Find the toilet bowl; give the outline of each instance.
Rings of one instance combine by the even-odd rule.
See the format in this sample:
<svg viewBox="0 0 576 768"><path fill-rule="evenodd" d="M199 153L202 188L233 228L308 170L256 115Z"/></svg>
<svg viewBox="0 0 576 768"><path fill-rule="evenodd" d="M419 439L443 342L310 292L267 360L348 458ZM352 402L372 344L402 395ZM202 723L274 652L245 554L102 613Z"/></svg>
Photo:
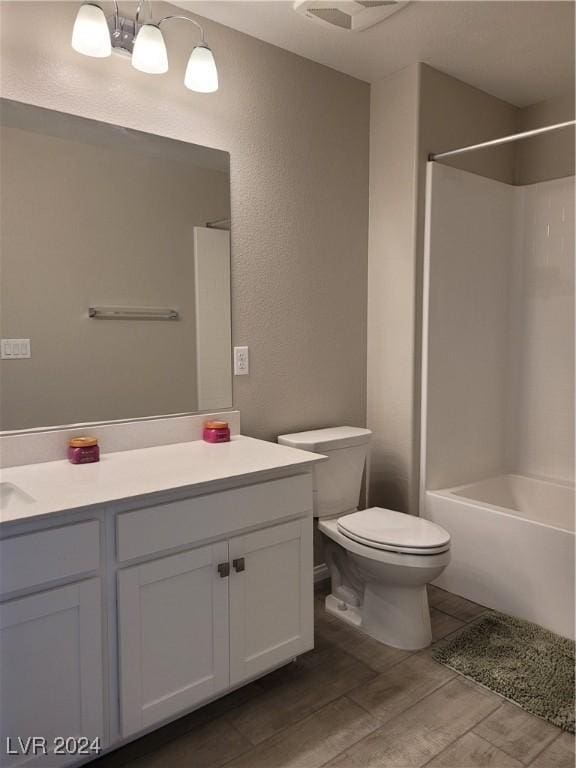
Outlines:
<svg viewBox="0 0 576 768"><path fill-rule="evenodd" d="M440 526L418 517L378 507L357 510L371 435L370 430L350 427L337 427L279 436L278 443L324 454L330 459L314 468L314 516L318 518L318 527L323 536L325 557L331 580L331 591L325 602L326 610L338 618L359 628L379 641L404 650L418 650L429 645L432 639L427 590L427 585L439 576L450 562L450 535Z"/></svg>
<svg viewBox="0 0 576 768"><path fill-rule="evenodd" d="M334 519L324 519L319 522L319 530L331 541L326 548L332 581L344 585L344 589L333 589L326 600L326 609L339 618L363 629L367 634L388 645L407 650L417 650L428 646L432 639L427 592L427 585L441 574L450 561L450 537L441 527L423 519L380 508L373 508ZM336 547L346 554L335 558ZM365 523L367 519L371 522L367 530ZM372 539L365 537L368 529Z"/></svg>

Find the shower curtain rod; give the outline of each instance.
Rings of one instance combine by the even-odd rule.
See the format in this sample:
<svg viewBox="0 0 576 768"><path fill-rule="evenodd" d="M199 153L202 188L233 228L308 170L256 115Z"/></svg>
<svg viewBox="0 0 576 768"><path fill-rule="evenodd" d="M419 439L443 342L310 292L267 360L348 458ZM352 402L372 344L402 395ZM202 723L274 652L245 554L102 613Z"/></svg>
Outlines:
<svg viewBox="0 0 576 768"><path fill-rule="evenodd" d="M572 120L552 125L546 126L492 140L469 146L444 152L433 154L429 154L428 159L432 161L438 160L443 158L457 155L475 150L504 144L527 138L559 129L576 125L576 120Z"/></svg>

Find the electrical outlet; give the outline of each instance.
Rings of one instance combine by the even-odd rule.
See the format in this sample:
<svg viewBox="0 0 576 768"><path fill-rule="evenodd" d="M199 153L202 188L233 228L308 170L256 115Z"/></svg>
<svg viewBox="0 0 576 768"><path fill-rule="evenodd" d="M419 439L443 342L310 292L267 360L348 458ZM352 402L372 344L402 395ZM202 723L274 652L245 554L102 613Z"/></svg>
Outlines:
<svg viewBox="0 0 576 768"><path fill-rule="evenodd" d="M31 352L30 339L1 339L1 359L27 359L31 357Z"/></svg>
<svg viewBox="0 0 576 768"><path fill-rule="evenodd" d="M247 346L239 346L234 348L234 375L238 376L243 375L249 375L249 351Z"/></svg>

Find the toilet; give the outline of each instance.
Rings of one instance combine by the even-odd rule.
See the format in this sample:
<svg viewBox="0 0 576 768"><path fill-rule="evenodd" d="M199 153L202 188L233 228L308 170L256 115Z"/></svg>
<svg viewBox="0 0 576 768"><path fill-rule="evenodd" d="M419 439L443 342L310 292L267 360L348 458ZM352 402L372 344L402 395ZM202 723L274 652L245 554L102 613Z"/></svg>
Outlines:
<svg viewBox="0 0 576 768"><path fill-rule="evenodd" d="M358 510L372 432L368 429L349 427L336 427L283 435L277 439L280 444L327 455L328 459L314 468L314 515L324 539L324 548L331 581L331 592L325 600L326 610L338 618L359 628L382 643L406 650L417 650L428 646L432 641L427 585L441 574L450 561L450 535L441 527L422 518L378 507Z"/></svg>

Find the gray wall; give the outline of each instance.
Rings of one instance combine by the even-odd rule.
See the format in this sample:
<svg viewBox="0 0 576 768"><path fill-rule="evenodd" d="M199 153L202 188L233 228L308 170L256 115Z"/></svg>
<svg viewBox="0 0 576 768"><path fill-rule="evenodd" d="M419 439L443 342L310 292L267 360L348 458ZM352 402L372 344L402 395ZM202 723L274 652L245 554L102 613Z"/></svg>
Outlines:
<svg viewBox="0 0 576 768"><path fill-rule="evenodd" d="M422 221L426 162L430 153L436 153L515 133L518 109L512 105L431 67L420 64L419 161L420 225ZM449 165L501 181L513 183L515 170L515 148L513 143L499 147L481 150L443 161Z"/></svg>
<svg viewBox="0 0 576 768"><path fill-rule="evenodd" d="M414 468L417 461L415 437L415 377L414 355L416 287L417 276L415 255L416 241L418 115L420 68L413 65L373 85L372 92L370 158L370 199L368 288L367 426L374 431L371 471L371 504L382 504L392 509L405 510L412 508L411 490Z"/></svg>
<svg viewBox="0 0 576 768"><path fill-rule="evenodd" d="M520 141L516 146L516 160L515 183L521 185L535 183L575 175L575 128L566 128L551 133ZM517 125L519 132L575 119L575 97L573 92L560 97L541 102L519 110Z"/></svg>
<svg viewBox="0 0 576 768"><path fill-rule="evenodd" d="M1 3L1 86L5 97L226 150L231 153L233 342L250 345L251 375L234 381L234 404L242 411L243 433L271 440L279 433L329 424L361 425L365 423L369 85L222 26L206 22L207 39L217 55L221 88L215 95L194 94L182 86L185 63L195 37L189 25L173 25L167 33L171 70L166 76L145 76L116 55L102 61L75 54L69 42L77 4L57 2ZM170 5L154 3L157 16L177 12Z"/></svg>

